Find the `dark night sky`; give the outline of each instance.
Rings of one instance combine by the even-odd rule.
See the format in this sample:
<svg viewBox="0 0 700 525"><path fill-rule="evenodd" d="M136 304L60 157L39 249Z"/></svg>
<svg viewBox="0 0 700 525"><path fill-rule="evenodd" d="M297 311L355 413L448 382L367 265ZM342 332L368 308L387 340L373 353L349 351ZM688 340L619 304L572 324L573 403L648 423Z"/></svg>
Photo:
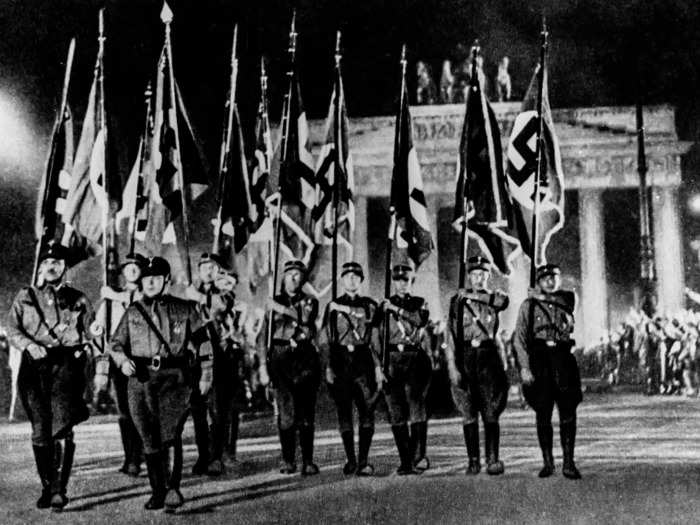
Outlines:
<svg viewBox="0 0 700 525"><path fill-rule="evenodd" d="M494 76L497 60L504 54L511 56L511 70L516 98L523 93L537 58L541 14L544 7L551 36L550 93L552 107L634 104L639 89L647 103L668 102L678 107L679 134L686 140L697 139L700 117L700 2L693 0L545 0L538 2L509 0L490 1L456 0L298 0L299 60L303 94L310 118L324 116L330 92L335 31L339 26L344 32L344 73L349 116L390 114L397 89L398 57L401 41L408 43L410 67L421 58L439 72L442 59L453 55L459 42L468 46L478 37L486 58L487 74ZM132 162L142 123L142 92L154 69L162 41L162 27L158 16L162 3L154 0L0 0L0 102L9 100L29 129L32 147L26 158L1 159L0 215L8 248L24 255L8 260L0 272L3 282L25 271L32 258L27 249L33 215L33 202L58 99L68 39L76 35L78 42L70 101L80 122L90 84L96 49L97 9L106 3L106 67L112 162L124 177ZM175 17L173 28L175 73L211 163L216 164L229 71L231 37L234 20L241 23L239 98L244 124L251 128L257 100L259 55L264 54L269 61L271 117L279 119L291 1L172 0Z"/></svg>

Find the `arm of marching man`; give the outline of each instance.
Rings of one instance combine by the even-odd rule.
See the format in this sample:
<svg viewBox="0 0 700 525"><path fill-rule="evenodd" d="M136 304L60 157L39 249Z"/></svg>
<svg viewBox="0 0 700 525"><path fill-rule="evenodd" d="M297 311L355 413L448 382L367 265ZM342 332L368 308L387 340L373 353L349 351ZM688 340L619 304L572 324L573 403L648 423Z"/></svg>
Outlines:
<svg viewBox="0 0 700 525"><path fill-rule="evenodd" d="M203 322L202 318L194 304L188 302L188 322L189 336L188 341L193 347L194 355L201 368L201 374L199 382L199 390L202 395L207 395L213 381L213 349L206 323Z"/></svg>
<svg viewBox="0 0 700 525"><path fill-rule="evenodd" d="M448 326L446 330L445 351L445 359L450 380L454 386L459 385L461 379L459 371L456 364L455 353L456 344L461 344L457 334L457 323L462 322L462 319L457 319L458 307L459 301L462 300L460 295L455 295L450 302L450 306L448 322Z"/></svg>
<svg viewBox="0 0 700 525"><path fill-rule="evenodd" d="M12 346L22 351L29 351L31 345L40 346L27 332L24 324L25 306L29 300L26 288L22 288L16 296L8 313L7 320L7 337Z"/></svg>
<svg viewBox="0 0 700 525"><path fill-rule="evenodd" d="M125 363L130 363L133 368L133 362L129 357L131 354L129 324L128 319L133 307L131 305L123 315L112 336L106 353L113 361L118 368L124 372L124 368Z"/></svg>
<svg viewBox="0 0 700 525"><path fill-rule="evenodd" d="M533 299L529 298L524 301L520 307L513 335L513 347L519 364L521 369L521 374L524 383L532 383L532 377L527 349L530 337L529 331L530 327L530 315L535 315L531 308L531 302Z"/></svg>

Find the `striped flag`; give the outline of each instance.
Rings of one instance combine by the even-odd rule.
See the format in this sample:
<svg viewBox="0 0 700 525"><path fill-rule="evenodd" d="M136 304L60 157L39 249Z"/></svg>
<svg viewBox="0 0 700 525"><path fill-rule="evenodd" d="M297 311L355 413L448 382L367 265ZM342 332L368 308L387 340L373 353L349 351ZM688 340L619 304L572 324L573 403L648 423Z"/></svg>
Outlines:
<svg viewBox="0 0 700 525"><path fill-rule="evenodd" d="M426 202L418 157L413 142L413 130L411 117L408 104L408 94L404 83L403 92L396 122L398 142L398 148L394 152L394 163L391 186L391 204L395 212L393 216L395 223L390 224L390 235L400 253L405 252L406 256L413 261L415 269L429 256L434 247L428 222Z"/></svg>
<svg viewBox="0 0 700 525"><path fill-rule="evenodd" d="M61 117L54 130L46 169L41 180L38 195L35 226L36 239L41 243L40 247L44 247L51 241L60 242L70 249L70 259L67 264L72 266L94 254L87 246L87 242L66 225L64 218L66 210L66 200L71 185L74 150L74 142L71 110L66 105L66 109Z"/></svg>
<svg viewBox="0 0 700 525"><path fill-rule="evenodd" d="M101 52L98 56L79 142L72 169L71 184L66 197L66 205L63 217L66 227L63 244L67 244L70 237L73 233L85 239L92 245L90 249L96 253L103 234L106 230L112 214L112 208L117 206L114 198L121 190L119 181L111 180L106 169L106 122L104 110L104 91L102 85L102 57Z"/></svg>
<svg viewBox="0 0 700 525"><path fill-rule="evenodd" d="M518 240L510 235L512 208L503 166L503 157L499 126L492 108L481 88L481 74L472 75L467 93L465 116L460 145L460 152L457 173L456 196L453 220L455 228L461 231L461 225L466 215L468 222L468 233L470 238L476 241L484 255L492 261L504 275L511 273L507 258L518 247Z"/></svg>
<svg viewBox="0 0 700 525"><path fill-rule="evenodd" d="M515 120L509 143L507 173L508 183L513 200L515 230L520 241L522 249L528 255L532 253L532 220L534 209L535 175L537 167L536 146L538 131L537 106L539 65L523 101L521 112ZM546 260L546 250L552 236L564 226L564 177L558 140L555 131L548 96L547 81L548 77L546 67L543 76L542 107L543 153L543 168L541 177L538 210L538 231L536 265L544 264Z"/></svg>
<svg viewBox="0 0 700 525"><path fill-rule="evenodd" d="M353 199L354 181L352 157L349 151L348 136L348 123L342 78L338 68L325 128L325 139L318 158L316 176L316 204L312 212L312 219L314 223L314 239L316 247L310 267L310 281L319 296L324 295L331 289L332 269L332 242L335 225L335 208L333 204L334 192L338 191L338 225L337 240L339 265L352 260L353 255L352 236L355 221Z"/></svg>

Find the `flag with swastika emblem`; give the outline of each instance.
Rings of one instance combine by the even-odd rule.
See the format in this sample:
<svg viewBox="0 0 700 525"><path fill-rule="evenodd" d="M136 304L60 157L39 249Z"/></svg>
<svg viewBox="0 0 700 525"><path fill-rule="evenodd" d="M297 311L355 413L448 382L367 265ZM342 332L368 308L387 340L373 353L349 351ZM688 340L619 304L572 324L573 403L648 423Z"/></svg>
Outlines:
<svg viewBox="0 0 700 525"><path fill-rule="evenodd" d="M531 255L533 239L532 226L535 198L535 177L537 166L537 150L538 124L537 106L539 65L524 98L521 112L515 120L509 142L507 154L507 174L508 184L513 201L515 231L519 239L523 252ZM537 265L546 263L546 249L553 235L564 226L564 176L558 140L554 128L553 119L548 97L547 72L545 67L543 78L542 103L542 168L538 200L538 227L536 261Z"/></svg>

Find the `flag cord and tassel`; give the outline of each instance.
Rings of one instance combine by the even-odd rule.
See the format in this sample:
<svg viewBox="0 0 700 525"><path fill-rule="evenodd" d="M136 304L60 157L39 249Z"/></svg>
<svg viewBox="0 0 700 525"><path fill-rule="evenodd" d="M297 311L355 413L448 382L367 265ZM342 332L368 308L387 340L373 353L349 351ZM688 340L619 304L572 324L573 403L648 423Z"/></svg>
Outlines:
<svg viewBox="0 0 700 525"><path fill-rule="evenodd" d="M223 207L225 193L226 189L225 182L227 178L226 173L228 169L228 158L230 154L234 112L236 97L236 92L238 69L238 61L236 51L237 47L238 25L234 25L231 64L231 71L229 95L225 105L226 112L226 121L223 133L219 167L220 180L218 197L220 201L216 222L217 220L212 248L212 253L218 253L222 227Z"/></svg>
<svg viewBox="0 0 700 525"><path fill-rule="evenodd" d="M408 102L405 101L406 91L406 70L407 66L406 53L406 45L403 43L401 54L401 89L395 129L394 156L394 167L398 164L399 160L403 111L403 105ZM386 253L384 298L388 301L391 295L391 271L393 244L398 232L398 224L396 218L396 211L393 206L389 208L390 222L389 232L387 238ZM383 339L383 367L385 371L388 369L389 362L389 327L390 317L389 310L385 307L384 316Z"/></svg>
<svg viewBox="0 0 700 525"><path fill-rule="evenodd" d="M60 104L52 135L51 145L47 159L45 173L47 178L53 175L54 170L53 166L56 161L56 155L57 139L66 118L68 96L75 49L75 38L72 38L69 45L67 56ZM36 284L38 273L38 266L39 258L45 235L45 228L44 223L47 212L49 193L50 189L53 185L53 180L45 180L44 192L41 198L41 203L40 216L41 224L37 231L37 238L31 284Z"/></svg>
<svg viewBox="0 0 700 525"><path fill-rule="evenodd" d="M293 93L294 73L296 54L296 42L297 34L295 28L296 10L293 10L289 39L288 51L290 58L290 66L287 75L289 79L289 87L284 102L281 126L282 131L281 142L280 174L278 185L278 202L274 225L274 244L273 259L274 257L272 284L270 288L270 298L274 301L279 273L279 256L281 237L281 215L283 206L282 171L286 169L287 156L292 98ZM274 315L274 309L270 308L266 338L266 347L269 352L272 342Z"/></svg>
<svg viewBox="0 0 700 525"><path fill-rule="evenodd" d="M458 286L460 289L465 288L466 282L466 273L468 253L468 207L469 203L467 194L468 186L467 175L465 175L463 183L463 212L461 228L460 251L460 261ZM477 63L477 58L479 51L479 45L477 40L472 47L471 66L471 82L479 83ZM469 149L463 160L465 162L464 173L469 174L471 156L468 153ZM471 132L472 120L468 118L466 134L468 140L471 136ZM469 97L474 96L470 85L470 90ZM469 98L468 97L465 103L468 107ZM489 118L487 114L485 118Z"/></svg>
<svg viewBox="0 0 700 525"><path fill-rule="evenodd" d="M541 35L540 61L538 75L537 124L536 159L536 166L534 178L532 232L530 263L530 288L534 288L536 283L536 272L538 261L538 251L539 221L538 221L540 198L540 188L542 183L543 151L543 147L542 142L544 138L543 125L544 127L543 114L543 97L546 53L548 44L547 40L548 34L544 20Z"/></svg>
<svg viewBox="0 0 700 525"><path fill-rule="evenodd" d="M144 136L142 140L139 162L139 172L136 195L137 200L142 193L143 177L143 172L147 162L147 157L149 153L147 146L147 142L149 142L152 135L153 122L152 113L152 90L151 83L149 82L144 93L145 106L146 110L146 117L144 131ZM135 246L138 215L138 203L135 203L131 219L129 223L130 229L129 234L130 238L129 243L129 256L135 255Z"/></svg>

